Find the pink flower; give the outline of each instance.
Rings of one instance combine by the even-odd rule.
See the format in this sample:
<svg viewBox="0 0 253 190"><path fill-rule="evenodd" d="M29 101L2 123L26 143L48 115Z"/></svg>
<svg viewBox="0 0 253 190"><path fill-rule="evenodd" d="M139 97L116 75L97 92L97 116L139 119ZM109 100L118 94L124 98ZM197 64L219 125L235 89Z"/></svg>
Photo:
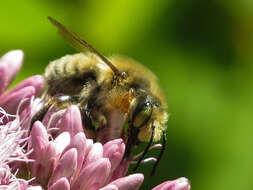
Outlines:
<svg viewBox="0 0 253 190"><path fill-rule="evenodd" d="M29 137L26 137L30 128L31 118L43 105L43 100L36 98L41 93L44 84L44 80L42 76L37 75L24 80L9 91L5 92L6 89L15 76L22 64L23 54L19 49L8 53L0 59L0 189L40 190L44 189L53 190L135 190L139 189L144 179L143 174L138 173L125 176L132 160L124 159L125 145L122 139L115 139L108 142L103 145L99 142L95 142L91 139L87 139L84 133L80 111L78 107L73 105L64 110L58 111L51 109L44 118L42 122L38 121L34 123ZM189 190L190 186L187 178L180 178L173 181L167 181L152 189L154 190ZM26 175L26 180L22 178Z"/></svg>
<svg viewBox="0 0 253 190"><path fill-rule="evenodd" d="M117 139L110 141L103 145L98 142L94 143L91 139L86 139L85 135L83 131L80 113L78 107L72 104L66 111L57 126L61 126L58 135L55 139L49 140L49 136L47 131L55 127L51 126L48 126L48 130L40 121L35 122L32 130L30 148L34 149L34 154L30 157L36 161L31 164L32 177L36 177L36 183L40 184L45 188L52 190L62 189L81 190L108 190L106 189L132 190L139 189L144 178L143 174L133 174L125 177L130 161L123 159L125 149L125 145L122 139ZM154 188L153 190L189 190L190 186L186 178L180 178L177 180L164 182L164 183Z"/></svg>
<svg viewBox="0 0 253 190"><path fill-rule="evenodd" d="M125 174L126 173L118 172L118 168L122 166L122 161L125 149L125 145L122 139L117 139L110 141L103 145L98 142L94 143L91 139L86 139L85 135L81 126L81 119L79 109L73 105L68 108L62 119L69 126L62 126L61 131L62 131L55 139L49 140L49 135L44 125L38 121L33 126L31 134L31 142L29 147L33 149L34 151L30 158L35 160L35 162L31 163L31 176L36 178L35 182L42 185L42 186L51 190L58 189L85 190L107 188L111 186L115 186L119 189L123 189L130 184L132 184L131 189L138 189L140 186L144 178L142 174L134 174L124 178ZM128 168L129 162L124 162L126 168ZM114 179L116 175L118 179Z"/></svg>

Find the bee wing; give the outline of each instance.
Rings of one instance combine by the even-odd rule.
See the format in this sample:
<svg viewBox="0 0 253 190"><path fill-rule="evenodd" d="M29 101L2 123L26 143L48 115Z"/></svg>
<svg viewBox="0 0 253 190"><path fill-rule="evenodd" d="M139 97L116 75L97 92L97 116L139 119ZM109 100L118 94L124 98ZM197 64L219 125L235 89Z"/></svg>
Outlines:
<svg viewBox="0 0 253 190"><path fill-rule="evenodd" d="M104 56L101 54L94 48L88 43L84 40L78 35L56 20L51 17L48 17L48 18L51 22L51 23L57 27L60 34L64 39L66 41L74 48L79 51L84 53L87 52L87 49L95 54L106 64L112 69L115 74L119 76L120 74L120 73L116 67Z"/></svg>

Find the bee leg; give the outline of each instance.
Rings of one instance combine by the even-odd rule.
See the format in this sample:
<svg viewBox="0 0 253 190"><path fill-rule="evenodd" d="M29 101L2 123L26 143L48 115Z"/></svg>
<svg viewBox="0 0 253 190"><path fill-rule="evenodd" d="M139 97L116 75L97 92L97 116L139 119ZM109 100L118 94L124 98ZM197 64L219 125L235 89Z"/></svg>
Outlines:
<svg viewBox="0 0 253 190"><path fill-rule="evenodd" d="M156 173L155 172L160 160L161 160L162 157L166 147L166 134L164 130L163 135L162 148L156 162L155 163L153 167L151 172L151 176L152 176Z"/></svg>
<svg viewBox="0 0 253 190"><path fill-rule="evenodd" d="M153 121L152 126L152 132L151 137L148 143L148 144L145 149L142 155L139 159L134 169L132 170L135 171L136 171L140 164L143 159L151 146L154 138L154 132L155 126Z"/></svg>
<svg viewBox="0 0 253 190"><path fill-rule="evenodd" d="M43 107L32 117L31 122L30 129L29 131L33 130L32 129L33 124L38 120L38 121L42 121L42 120L52 104L47 104Z"/></svg>
<svg viewBox="0 0 253 190"><path fill-rule="evenodd" d="M132 126L130 129L130 132L128 134L129 139L127 141L126 145L126 149L124 157L129 157L131 152L131 150L134 144L135 146L136 144L136 138L138 135L139 131L140 130ZM123 138L124 140L124 137Z"/></svg>
<svg viewBox="0 0 253 190"><path fill-rule="evenodd" d="M93 126L91 117L90 116L90 111L81 107L80 105L79 107L82 117L82 122L84 127L93 131L95 131L95 127Z"/></svg>

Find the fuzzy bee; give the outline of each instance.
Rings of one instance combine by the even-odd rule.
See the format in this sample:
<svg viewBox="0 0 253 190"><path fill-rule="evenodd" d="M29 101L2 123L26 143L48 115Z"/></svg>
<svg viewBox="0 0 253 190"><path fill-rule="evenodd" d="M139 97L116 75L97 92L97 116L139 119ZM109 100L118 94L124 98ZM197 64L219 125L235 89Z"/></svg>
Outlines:
<svg viewBox="0 0 253 190"><path fill-rule="evenodd" d="M52 104L57 109L63 109L72 104L77 105L81 112L84 126L84 130L87 136L103 143L116 138L122 138L126 144L126 148L125 157L129 157L134 146L138 145L143 142L149 142L137 164L135 171L149 149L152 143L163 139L163 146L152 171L153 174L165 148L165 134L167 118L168 118L166 101L163 93L157 82L156 76L145 67L132 59L120 56L115 56L107 58L102 55L88 43L53 18L49 17L49 19L58 29L62 37L72 46L81 53L71 55L67 55L50 63L47 67L44 75L47 83L46 96L46 104L33 118L33 122L37 120L41 120Z"/></svg>

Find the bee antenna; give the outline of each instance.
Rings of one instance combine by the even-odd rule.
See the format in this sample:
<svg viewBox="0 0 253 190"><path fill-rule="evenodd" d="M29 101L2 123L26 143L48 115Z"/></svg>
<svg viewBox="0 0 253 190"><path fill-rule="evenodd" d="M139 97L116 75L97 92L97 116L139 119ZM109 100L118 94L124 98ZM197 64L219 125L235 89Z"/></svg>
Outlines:
<svg viewBox="0 0 253 190"><path fill-rule="evenodd" d="M155 126L153 121L152 126L152 132L151 137L148 143L148 144L145 149L142 155L139 159L134 169L132 170L135 171L136 171L144 157L145 157L146 154L149 150L152 144L154 137L154 132Z"/></svg>
<svg viewBox="0 0 253 190"><path fill-rule="evenodd" d="M73 47L77 50L81 52L85 52L84 49L87 49L95 54L106 64L110 67L116 76L119 76L124 78L123 74L104 56L98 52L95 48L84 40L78 35L56 20L49 16L48 18L51 22L54 25L58 28L59 32L64 39Z"/></svg>
<svg viewBox="0 0 253 190"><path fill-rule="evenodd" d="M163 136L162 148L156 162L155 163L153 167L151 172L151 176L153 176L155 173L157 167L162 157L166 147L166 134L164 130L163 133L162 137Z"/></svg>

